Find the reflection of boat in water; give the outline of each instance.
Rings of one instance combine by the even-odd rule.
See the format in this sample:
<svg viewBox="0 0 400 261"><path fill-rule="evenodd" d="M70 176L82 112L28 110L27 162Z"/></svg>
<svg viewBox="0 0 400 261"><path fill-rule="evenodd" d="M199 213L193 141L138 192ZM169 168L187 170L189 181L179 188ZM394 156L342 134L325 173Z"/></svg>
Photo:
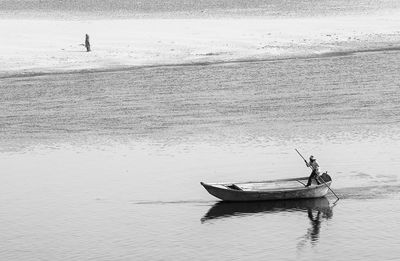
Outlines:
<svg viewBox="0 0 400 261"><path fill-rule="evenodd" d="M330 218L332 217L333 213L327 198L323 197L324 198L308 199L278 200L274 201L243 202L219 202L213 205L201 220L203 222L214 219L231 217L238 216L246 216L258 213L274 213L278 212L301 211L307 211L310 219L314 210L322 214L323 217Z"/></svg>
<svg viewBox="0 0 400 261"><path fill-rule="evenodd" d="M327 193L332 180L328 174L324 173L320 177L324 182L321 184L314 184L305 188L304 183L308 181L308 177L274 180L258 182L223 183L205 183L201 182L201 185L212 195L224 201L254 201L277 200L297 199L304 198L315 198L324 197Z"/></svg>
<svg viewBox="0 0 400 261"><path fill-rule="evenodd" d="M271 214L283 212L302 212L308 218L310 225L307 229L305 235L301 237L297 245L297 249L300 250L304 248L309 241L313 245L317 243L320 235L321 225L323 219L330 219L333 215L333 211L332 209L335 203L331 206L327 198L323 197L324 198L306 199L280 200L272 201L242 202L218 202L211 207L201 220L202 223L213 220L237 217L243 217L258 214Z"/></svg>

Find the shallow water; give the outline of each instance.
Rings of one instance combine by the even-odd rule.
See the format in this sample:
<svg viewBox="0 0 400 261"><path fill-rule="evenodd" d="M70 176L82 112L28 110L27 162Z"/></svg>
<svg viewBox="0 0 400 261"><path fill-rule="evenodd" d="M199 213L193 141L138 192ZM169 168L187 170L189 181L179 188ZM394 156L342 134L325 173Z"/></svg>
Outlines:
<svg viewBox="0 0 400 261"><path fill-rule="evenodd" d="M13 77L2 79L1 95L3 100L1 110L2 118L0 123L4 129L2 142L9 142L12 146L25 145L24 141L31 143L45 143L51 139L73 141L91 137L126 138L136 141L161 139L162 143L175 141L179 143L186 140L200 141L226 138L248 142L254 139L272 140L306 138L313 140L345 139L357 141L378 138L398 139L399 119L398 111L400 99L398 85L399 51L384 51L372 53L310 59L295 59L260 62L233 63L204 66L187 66L142 68L119 71L86 73L51 74L34 77Z"/></svg>
<svg viewBox="0 0 400 261"><path fill-rule="evenodd" d="M50 74L28 77L13 77L0 79L0 132L2 177L0 203L0 218L1 258L7 260L188 260L208 260L212 257L222 260L253 260L263 258L278 260L302 260L330 258L336 260L395 260L399 254L399 164L400 126L399 51L384 51L313 59L299 59L193 66L140 68L118 71L86 73ZM297 148L306 156L315 155L323 170L328 170L333 179L332 187L342 199L334 205L335 198L331 195L325 200L221 205L200 186L199 181L237 181L260 180L308 175L308 170L293 149Z"/></svg>

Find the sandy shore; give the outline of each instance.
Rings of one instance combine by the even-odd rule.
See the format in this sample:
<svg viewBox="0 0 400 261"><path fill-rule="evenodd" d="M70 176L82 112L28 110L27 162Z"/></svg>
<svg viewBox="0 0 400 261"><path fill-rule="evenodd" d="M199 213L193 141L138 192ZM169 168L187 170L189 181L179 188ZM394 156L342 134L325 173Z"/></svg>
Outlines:
<svg viewBox="0 0 400 261"><path fill-rule="evenodd" d="M357 16L272 19L137 19L115 20L58 21L41 19L33 20L0 19L0 34L2 39L0 43L0 75L6 74L120 68L134 66L223 62L231 61L313 56L338 52L358 51L400 47L400 15ZM90 36L93 52L87 53L83 45L86 32Z"/></svg>

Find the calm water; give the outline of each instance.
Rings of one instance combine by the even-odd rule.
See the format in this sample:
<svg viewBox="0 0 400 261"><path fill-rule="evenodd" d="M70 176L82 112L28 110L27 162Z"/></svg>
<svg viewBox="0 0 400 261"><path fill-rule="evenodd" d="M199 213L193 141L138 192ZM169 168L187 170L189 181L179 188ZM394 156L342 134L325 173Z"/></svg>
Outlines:
<svg viewBox="0 0 400 261"><path fill-rule="evenodd" d="M399 255L399 192L400 99L399 52L372 52L345 56L217 65L143 68L110 72L58 74L0 79L0 132L2 176L0 203L0 257L5 260L207 260L216 257L220 260L311 260L327 258L337 260L396 260ZM199 185L200 181L234 181L257 180L308 175L308 170L295 152L295 146L306 155L315 154L323 170L328 170L333 178L333 188L342 199L334 206L335 198L301 201L237 204L220 204Z"/></svg>
<svg viewBox="0 0 400 261"><path fill-rule="evenodd" d="M400 239L399 175L400 171L400 51L375 51L320 58L218 64L202 66L178 66L135 68L117 71L46 74L31 76L8 76L0 78L0 164L1 168L0 197L0 260L172 260L398 260ZM207 1L72 1L0 0L0 17L43 16L72 17L144 17L271 16L275 17L365 14L398 10L399 1ZM328 170L333 179L332 187L342 200L336 202L332 194L324 199L254 203L220 203L200 186L199 182L264 180L308 175L309 171L293 149L298 148L305 156L315 155L323 170Z"/></svg>

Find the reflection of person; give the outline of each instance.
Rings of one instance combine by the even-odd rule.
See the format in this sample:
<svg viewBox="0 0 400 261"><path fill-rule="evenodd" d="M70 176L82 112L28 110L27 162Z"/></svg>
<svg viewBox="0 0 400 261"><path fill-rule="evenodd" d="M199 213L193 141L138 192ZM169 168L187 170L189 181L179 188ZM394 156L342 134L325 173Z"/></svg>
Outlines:
<svg viewBox="0 0 400 261"><path fill-rule="evenodd" d="M89 39L89 35L87 34L86 33L85 40L85 46L87 50L87 52L90 52L91 50Z"/></svg>
<svg viewBox="0 0 400 261"><path fill-rule="evenodd" d="M333 211L331 207L323 207L321 208L307 208L307 214L310 221L311 227L307 229L307 232L300 240L297 245L297 249L300 250L304 247L307 242L309 242L313 245L316 245L318 243L321 225L323 219L329 219L333 217Z"/></svg>
<svg viewBox="0 0 400 261"><path fill-rule="evenodd" d="M320 217L321 213L318 209L316 216L314 217L312 210L312 209L309 208L308 211L308 218L310 219L312 226L310 233L311 242L315 242L318 241L319 235L321 223Z"/></svg>
<svg viewBox="0 0 400 261"><path fill-rule="evenodd" d="M319 166L314 157L315 156L310 156L310 162L305 161L307 166L312 168L312 171L308 179L308 181L306 187L310 186L312 182L312 178L313 179L317 182L318 186L320 183L318 180L319 172Z"/></svg>

